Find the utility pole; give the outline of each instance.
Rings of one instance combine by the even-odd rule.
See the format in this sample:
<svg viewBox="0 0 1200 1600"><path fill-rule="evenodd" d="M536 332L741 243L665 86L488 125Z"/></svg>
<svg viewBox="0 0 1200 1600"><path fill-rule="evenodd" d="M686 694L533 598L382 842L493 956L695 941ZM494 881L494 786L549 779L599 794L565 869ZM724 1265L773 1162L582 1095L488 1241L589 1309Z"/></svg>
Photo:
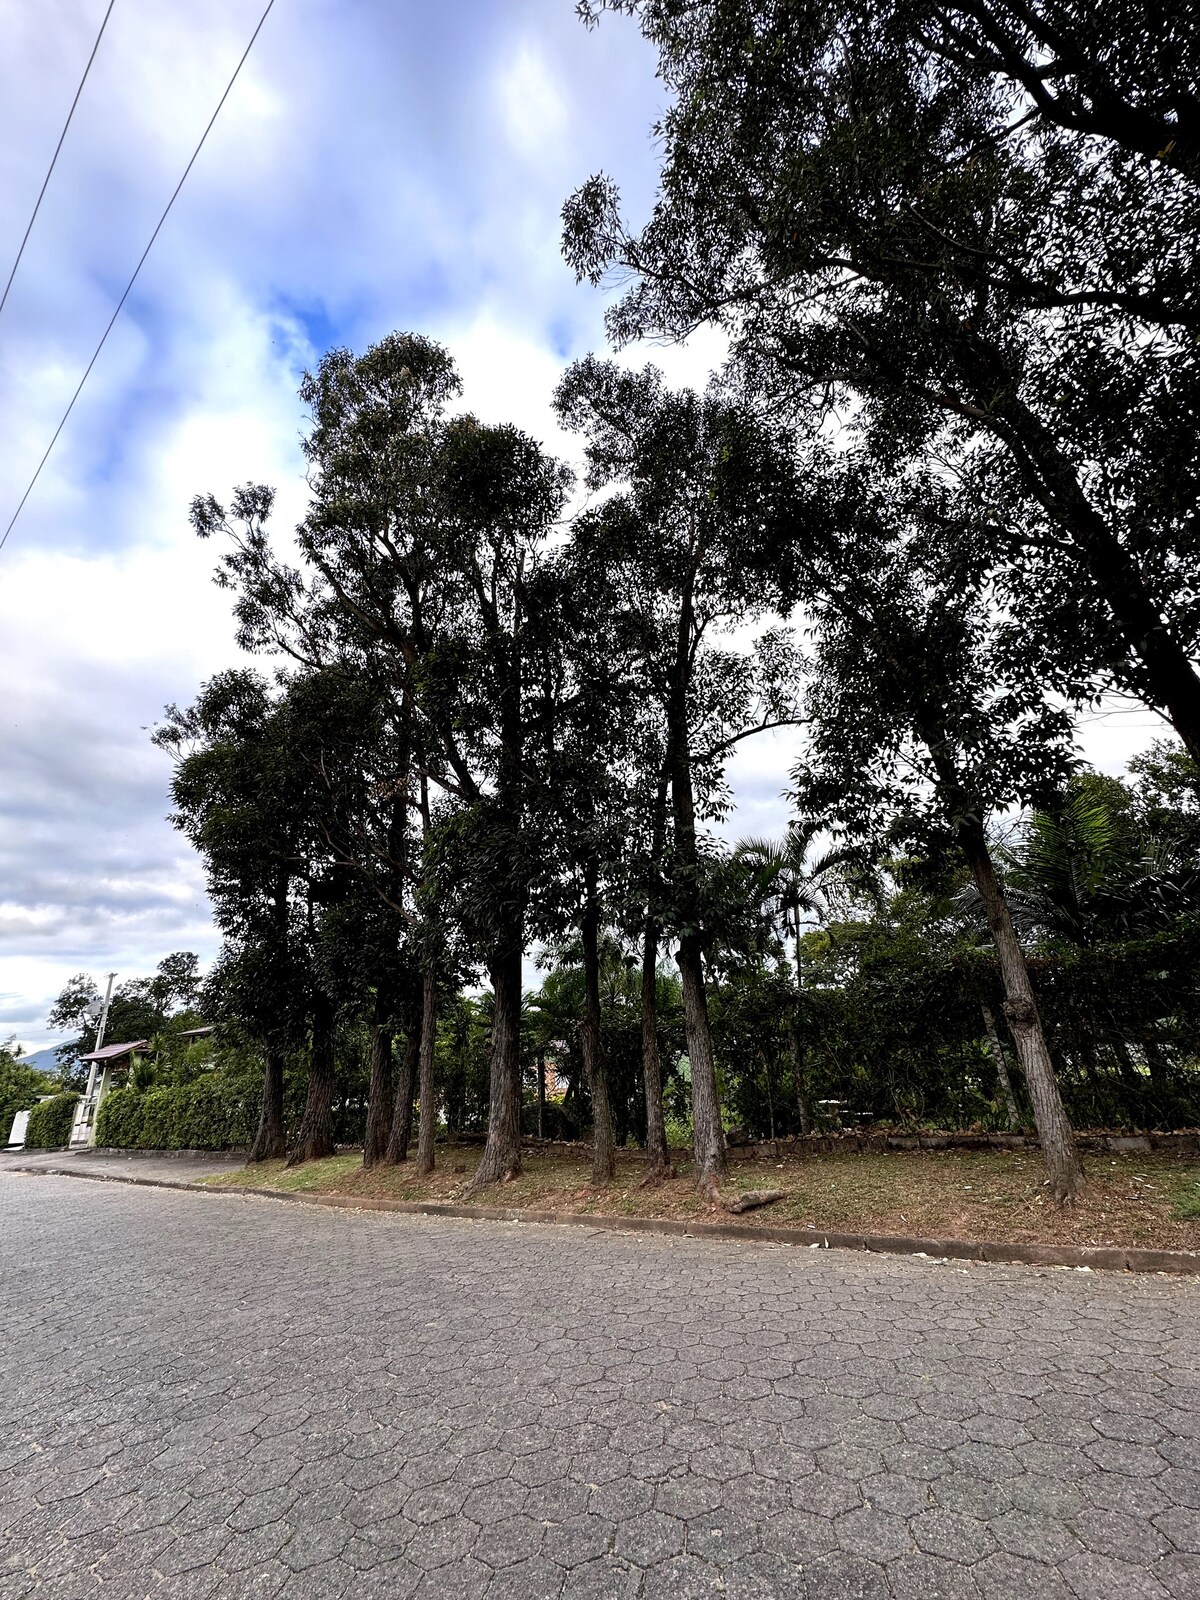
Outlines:
<svg viewBox="0 0 1200 1600"><path fill-rule="evenodd" d="M105 1033L115 972L110 972L107 976L107 983L105 997L97 1031L94 1049L98 1051L102 1047Z"/></svg>
<svg viewBox="0 0 1200 1600"><path fill-rule="evenodd" d="M86 1095L77 1109L75 1126L72 1132L71 1143L91 1143L94 1114L94 1092L99 1063L93 1059L90 1066ZM94 1051L99 1051L103 1043L115 974L111 971L107 976L106 991L97 1029Z"/></svg>

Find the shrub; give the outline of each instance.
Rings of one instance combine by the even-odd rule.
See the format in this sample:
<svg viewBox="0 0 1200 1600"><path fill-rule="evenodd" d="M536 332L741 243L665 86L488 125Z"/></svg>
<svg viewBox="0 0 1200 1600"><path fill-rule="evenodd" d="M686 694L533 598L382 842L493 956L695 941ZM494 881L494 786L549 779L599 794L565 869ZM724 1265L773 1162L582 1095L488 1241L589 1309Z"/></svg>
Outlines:
<svg viewBox="0 0 1200 1600"><path fill-rule="evenodd" d="M142 1111L144 1096L131 1088L111 1089L102 1101L97 1114L96 1131L96 1145L120 1148L136 1148L140 1146L143 1123Z"/></svg>
<svg viewBox="0 0 1200 1600"><path fill-rule="evenodd" d="M185 1083L155 1085L140 1091L136 1086L113 1089L103 1098L97 1118L95 1145L112 1148L223 1150L251 1146L257 1129L261 1105L261 1082L256 1078L211 1071ZM338 1143L362 1143L366 1107L344 1102L334 1105L334 1132ZM306 1083L301 1076L285 1081L285 1126L289 1140L302 1116Z"/></svg>
<svg viewBox="0 0 1200 1600"><path fill-rule="evenodd" d="M259 1097L237 1082L230 1082L218 1074L208 1074L186 1084L148 1088L144 1093L130 1087L110 1091L100 1106L95 1144L118 1148L219 1150L251 1144L259 1116Z"/></svg>
<svg viewBox="0 0 1200 1600"><path fill-rule="evenodd" d="M77 1093L69 1092L56 1095L39 1103L31 1109L26 1135L26 1148L45 1149L63 1148L69 1144L76 1103L80 1097Z"/></svg>
<svg viewBox="0 0 1200 1600"><path fill-rule="evenodd" d="M30 1110L38 1103L40 1097L53 1092L55 1085L48 1076L25 1066L4 1047L0 1044L0 1148L8 1141L15 1116L21 1111Z"/></svg>

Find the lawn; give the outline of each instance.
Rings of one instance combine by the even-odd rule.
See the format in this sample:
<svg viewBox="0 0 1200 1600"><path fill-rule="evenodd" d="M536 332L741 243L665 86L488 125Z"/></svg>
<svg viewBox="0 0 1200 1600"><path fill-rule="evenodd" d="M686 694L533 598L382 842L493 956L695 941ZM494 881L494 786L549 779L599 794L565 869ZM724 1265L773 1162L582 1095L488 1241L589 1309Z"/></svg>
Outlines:
<svg viewBox="0 0 1200 1600"><path fill-rule="evenodd" d="M1071 1210L1061 1211L1045 1195L1042 1164L1036 1152L933 1151L813 1154L779 1161L733 1161L726 1190L783 1189L786 1198L737 1221L809 1229L1015 1242L1064 1243L1200 1250L1200 1168L1174 1160L1146 1155L1094 1155L1086 1162L1088 1192ZM581 1213L676 1218L721 1217L693 1189L685 1159L677 1179L653 1189L642 1188L644 1167L638 1154L620 1152L616 1182L601 1190L590 1185L588 1154L527 1150L521 1176L470 1199L484 1205ZM363 1171L359 1151L289 1169L278 1161L225 1172L204 1181L214 1187L250 1187L413 1201L463 1201L480 1152L479 1146L439 1146L437 1171L425 1181L416 1180L411 1164Z"/></svg>

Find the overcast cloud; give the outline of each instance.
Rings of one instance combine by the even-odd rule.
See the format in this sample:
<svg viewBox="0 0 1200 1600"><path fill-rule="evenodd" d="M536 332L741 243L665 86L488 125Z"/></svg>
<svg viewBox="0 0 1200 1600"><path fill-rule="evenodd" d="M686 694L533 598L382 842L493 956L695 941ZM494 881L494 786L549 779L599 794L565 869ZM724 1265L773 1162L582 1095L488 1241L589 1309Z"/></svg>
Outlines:
<svg viewBox="0 0 1200 1600"><path fill-rule="evenodd" d="M171 949L216 952L199 862L166 822L169 766L146 736L167 701L190 701L202 680L236 660L227 600L209 581L215 551L196 542L186 522L191 495L252 479L278 485L280 521L293 523L302 505L298 378L332 343L360 347L397 327L442 337L459 359L469 404L487 419L512 419L563 451L546 402L562 365L603 343L600 296L576 285L558 255L559 206L579 180L601 167L618 175L635 216L651 204L656 163L648 129L664 105L651 54L629 21L611 18L590 34L575 20L572 0L279 0L0 561L0 1029L32 1048L47 1041L46 1009L74 971L146 973ZM145 242L261 13L263 0L118 0L0 325L0 528L7 523ZM102 0L0 0L0 282L7 272L105 7ZM777 741L740 751L734 770L739 832L779 828L787 745ZM1088 735L1090 753L1112 771L1149 736L1151 718L1123 717ZM701 382L720 346L702 339L687 352L653 352L676 381Z"/></svg>

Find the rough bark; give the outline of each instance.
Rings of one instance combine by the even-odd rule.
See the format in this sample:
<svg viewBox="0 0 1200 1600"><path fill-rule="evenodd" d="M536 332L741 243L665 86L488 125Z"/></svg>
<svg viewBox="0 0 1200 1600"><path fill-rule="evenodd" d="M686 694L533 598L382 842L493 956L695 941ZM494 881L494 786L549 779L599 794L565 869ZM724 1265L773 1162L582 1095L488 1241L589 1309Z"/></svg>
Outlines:
<svg viewBox="0 0 1200 1600"><path fill-rule="evenodd" d="M377 993L371 1035L371 1064L367 1119L364 1140L364 1167L371 1167L383 1162L386 1157L392 1122L394 1085L393 1046L394 1033L391 1024L387 1002L382 994Z"/></svg>
<svg viewBox="0 0 1200 1600"><path fill-rule="evenodd" d="M284 1158L286 1150L283 1103L283 1051L275 1042L267 1041L264 1048L264 1083L259 1125L248 1159L253 1162Z"/></svg>
<svg viewBox="0 0 1200 1600"><path fill-rule="evenodd" d="M685 1030L691 1067L695 1176L697 1186L709 1199L718 1200L718 1189L726 1171L725 1149L699 938L686 936L680 940L676 959L680 970L684 1004Z"/></svg>
<svg viewBox="0 0 1200 1600"><path fill-rule="evenodd" d="M537 1133L539 1139L545 1139L544 1120L546 1097L546 1066L544 1049L539 1048L536 1059L537 1087Z"/></svg>
<svg viewBox="0 0 1200 1600"><path fill-rule="evenodd" d="M646 1145L648 1170L646 1182L651 1183L676 1176L666 1137L662 1090L662 1069L659 1045L657 998L659 929L653 919L648 919L643 938L641 997L642 1059L647 1125Z"/></svg>
<svg viewBox="0 0 1200 1600"><path fill-rule="evenodd" d="M419 1097L420 1113L416 1170L419 1177L434 1171L437 1111L434 1069L437 1017L437 973L430 967L423 973L422 1015L419 1050Z"/></svg>
<svg viewBox="0 0 1200 1600"><path fill-rule="evenodd" d="M605 1054L602 1044L599 960L599 908L596 890L596 870L594 865L587 870L584 913L581 926L584 985L584 1004L580 1027L580 1034L585 1074L593 1107L593 1140L592 1183L598 1185L610 1183L615 1177L615 1150Z"/></svg>
<svg viewBox="0 0 1200 1600"><path fill-rule="evenodd" d="M1073 1134L1061 1098L1023 952L1015 931L1004 892L996 873L981 825L968 825L960 829L960 839L980 893L999 960L1005 991L1004 1013L1013 1038L1032 1106L1050 1186L1055 1199L1061 1203L1070 1202L1083 1189L1083 1174L1074 1145Z"/></svg>
<svg viewBox="0 0 1200 1600"><path fill-rule="evenodd" d="M520 1106L521 1102L520 1035L521 990L521 945L519 941L502 952L497 953L489 965L494 997L494 1008L489 1061L490 1091L488 1133L482 1159L468 1192L473 1193L484 1187L519 1175L521 1168Z"/></svg>
<svg viewBox="0 0 1200 1600"><path fill-rule="evenodd" d="M688 1053L691 1067L695 1179L700 1192L718 1202L718 1186L725 1172L725 1148L704 978L700 926L699 866L688 723L687 692L691 674L694 623L692 599L693 572L686 579L682 590L673 675L667 708L668 734L667 770L669 775L674 826L674 886L679 925L685 930L679 939L676 959L681 974Z"/></svg>
<svg viewBox="0 0 1200 1600"><path fill-rule="evenodd" d="M786 1190L755 1190L744 1192L734 1199L725 1203L725 1209L733 1214L740 1214L775 1203L786 1197Z"/></svg>
<svg viewBox="0 0 1200 1600"><path fill-rule="evenodd" d="M335 1154L332 1110L335 1070L335 1009L328 996L319 992L314 1001L310 1058L305 1109L292 1147L288 1154L287 1165L294 1166L307 1161L324 1159Z"/></svg>
<svg viewBox="0 0 1200 1600"><path fill-rule="evenodd" d="M659 947L662 933L659 917L660 872L665 843L669 772L664 762L656 789L651 825L650 879L647 892L648 901L642 941L641 1006L643 1083L646 1108L647 1183L652 1184L675 1176L666 1136L662 1092L662 1066L659 1046L657 995Z"/></svg>
<svg viewBox="0 0 1200 1600"><path fill-rule="evenodd" d="M416 1086L419 1057L419 1031L410 1012L406 1029L405 1048L395 1094L392 1124L386 1158L389 1165L407 1162L413 1116L413 1100Z"/></svg>
<svg viewBox="0 0 1200 1600"><path fill-rule="evenodd" d="M990 1005L984 1000L981 1008L990 1049L997 1076L1006 1105L1010 1131L1020 1131L1021 1120L999 1032L997 1019Z"/></svg>

